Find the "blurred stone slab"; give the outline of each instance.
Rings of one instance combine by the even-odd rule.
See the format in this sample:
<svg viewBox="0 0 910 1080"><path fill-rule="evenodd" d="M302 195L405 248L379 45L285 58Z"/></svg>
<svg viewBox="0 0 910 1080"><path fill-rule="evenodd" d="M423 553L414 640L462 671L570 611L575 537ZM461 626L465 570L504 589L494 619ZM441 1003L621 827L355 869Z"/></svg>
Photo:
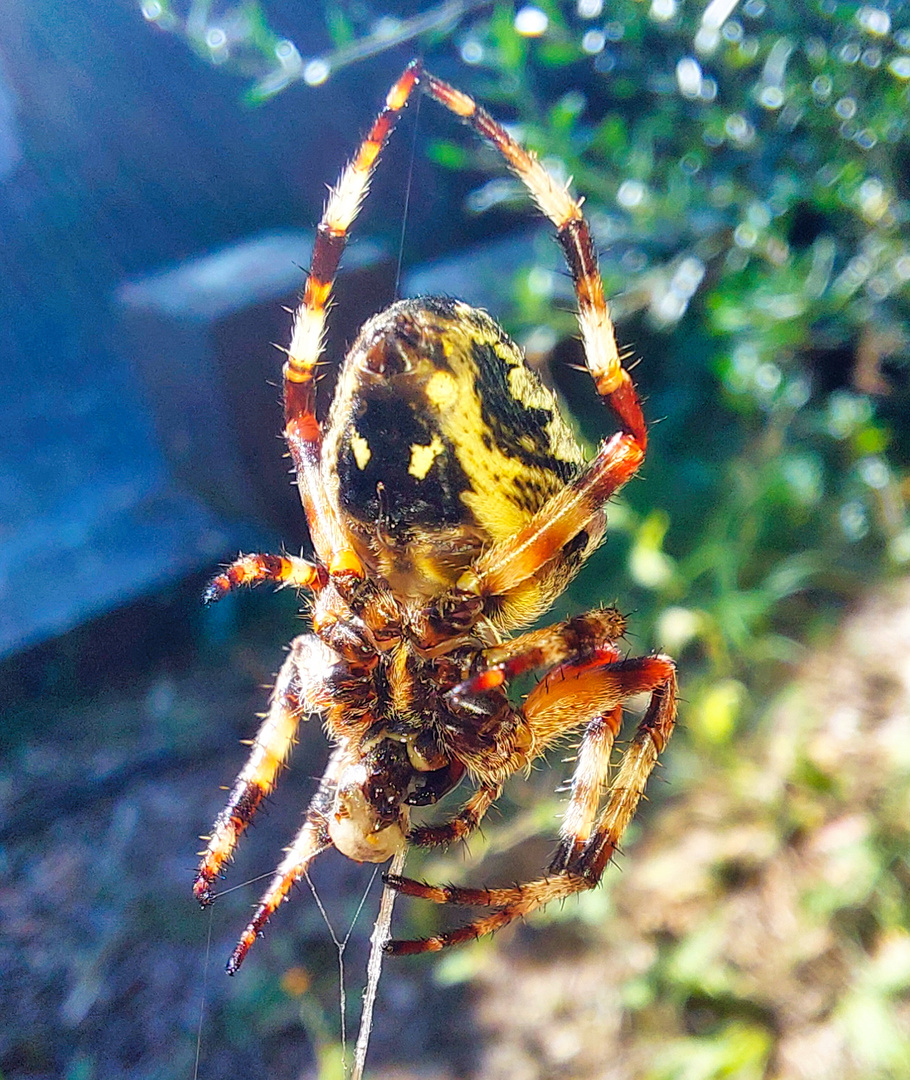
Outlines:
<svg viewBox="0 0 910 1080"><path fill-rule="evenodd" d="M266 445L275 459L251 467L270 477L293 525L288 542L304 535L303 519L282 454L277 382L281 358L268 342L285 338L283 302L290 302L304 277L299 265L309 257L310 236L291 233L260 236L120 286L116 294L113 331L99 337L90 350L70 349L46 363L28 359L0 363L0 399L3 421L0 436L0 656L19 651L212 565L242 548L272 537L266 503L246 477L240 449L256 427L243 402L265 398L258 442ZM241 341L240 353L260 356L261 371L250 375L248 363L235 365L225 343ZM348 266L376 262L378 248L352 246ZM273 332L259 326L264 311L276 325Z"/></svg>
<svg viewBox="0 0 910 1080"><path fill-rule="evenodd" d="M51 366L36 363L24 378L14 363L0 364L0 398L3 420L0 442L0 655L14 652L69 629L144 592L174 582L230 548L229 534L215 515L175 486L153 440L128 374L100 345L98 355L81 370L74 351L71 375L63 381Z"/></svg>
<svg viewBox="0 0 910 1080"><path fill-rule="evenodd" d="M13 530L4 529L0 546L0 655L15 652L66 631L87 620L217 562L231 546L230 533L210 512L160 478L138 472L123 477L102 477L84 487L70 489L67 502Z"/></svg>
<svg viewBox="0 0 910 1080"><path fill-rule="evenodd" d="M292 309L297 305L312 247L313 233L287 231L262 234L122 285L118 292L122 346L138 376L158 442L174 478L205 505L227 520L250 522L281 536L291 548L305 540L305 528L283 441L280 376L284 358L275 344L289 341ZM378 244L365 240L350 243L338 279L328 337L328 356L343 352L367 316L387 304L395 267ZM332 371L320 387L320 409L327 407Z"/></svg>

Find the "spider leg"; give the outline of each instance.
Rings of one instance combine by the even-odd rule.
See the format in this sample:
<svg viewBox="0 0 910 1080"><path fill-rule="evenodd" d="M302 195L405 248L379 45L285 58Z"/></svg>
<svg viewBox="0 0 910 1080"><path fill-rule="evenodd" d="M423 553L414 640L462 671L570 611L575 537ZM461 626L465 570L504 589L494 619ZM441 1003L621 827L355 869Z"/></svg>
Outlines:
<svg viewBox="0 0 910 1080"><path fill-rule="evenodd" d="M530 883L503 889L472 889L455 886L437 887L395 876L387 884L406 894L440 903L495 908L487 915L454 930L422 940L388 942L386 952L396 955L435 951L489 934L557 899L595 887L641 801L647 781L671 735L676 716L676 679L674 662L663 655L617 661L615 649L607 642L601 654L561 665L540 683L525 702L524 713L534 738L535 755L578 723L578 716L591 716L579 752L569 807L562 828L560 846L550 866L550 875ZM622 701L641 692L650 692L649 705L624 756L601 815L595 819L600 798L608 778L610 753L621 722Z"/></svg>
<svg viewBox="0 0 910 1080"><path fill-rule="evenodd" d="M519 621L527 621L547 606L565 583L543 585L541 596L536 596L531 580L598 517L608 499L639 470L647 444L647 431L637 394L628 372L623 368L589 229L578 200L542 166L536 156L524 148L472 98L426 72L421 76L424 90L467 123L498 150L555 228L572 276L578 304L578 319L588 367L597 389L619 419L622 430L608 440L578 478L550 500L513 536L490 547L457 583L454 598L464 594L507 599L520 591L526 594L515 606L516 612L527 611L531 616L519 615Z"/></svg>
<svg viewBox="0 0 910 1080"><path fill-rule="evenodd" d="M295 740L301 716L324 710L330 702L326 686L326 673L337 659L317 637L306 635L293 640L289 654L279 672L267 712L255 739L247 762L235 781L226 805L216 819L199 867L193 889L195 898L205 906L214 901L213 886L232 854L240 837L247 828L262 801L274 788L278 772L288 757Z"/></svg>
<svg viewBox="0 0 910 1080"><path fill-rule="evenodd" d="M622 661L625 673L653 686L647 710L638 725L634 737L623 755L618 773L610 788L606 805L584 845L578 845L584 831L573 834L564 821L562 841L549 869L572 875L580 874L593 887L600 879L606 866L614 856L624 832L635 813L644 792L647 781L672 734L676 718L676 697L677 689L675 663L663 654L649 657ZM580 758L576 775L589 764Z"/></svg>
<svg viewBox="0 0 910 1080"><path fill-rule="evenodd" d="M585 878L574 875L563 875L542 878L528 884L502 889L463 889L454 886L434 887L408 879L389 875L385 880L390 887L404 894L431 900L438 903L448 903L468 906L485 906L494 909L490 913L456 929L426 939L408 940L390 940L383 947L387 954L399 956L441 951L442 949L474 940L497 931L516 919L527 915L551 902L592 887Z"/></svg>
<svg viewBox="0 0 910 1080"><path fill-rule="evenodd" d="M622 636L626 625L624 616L615 608L606 608L577 617L556 625L527 633L483 652L483 668L448 693L448 700L456 706L469 702L471 697L499 687L518 675L536 668L546 667L552 669L548 680L565 675L560 663L572 657L588 656L599 666L621 658L610 642ZM455 816L443 824L414 828L409 835L410 842L418 846L436 846L447 845L464 838L477 827L485 814L501 793L501 782L543 749L535 745L529 756L527 746L518 748L495 775L496 782L482 785ZM538 744L542 741L531 723L531 736ZM561 734L564 727L558 727L557 732Z"/></svg>
<svg viewBox="0 0 910 1080"><path fill-rule="evenodd" d="M325 319L334 280L352 223L359 213L380 153L420 76L420 66L415 60L389 91L385 104L354 158L348 163L335 187L331 189L317 233L303 299L297 310L284 370L285 435L296 470L298 485L315 550L331 573L349 573L362 578L365 573L342 529L325 488L321 472L322 429L315 413L316 370L324 347Z"/></svg>
<svg viewBox="0 0 910 1080"><path fill-rule="evenodd" d="M314 858L332 844L328 829L328 816L332 808L338 779L348 761L348 754L341 747L333 753L319 786L307 810L304 823L285 855L227 963L226 970L231 975L236 973L256 939L261 935L266 924L282 902L287 899L291 888L303 875Z"/></svg>
<svg viewBox="0 0 910 1080"><path fill-rule="evenodd" d="M591 612L542 629L525 633L502 644L485 650L482 654L483 668L450 691L448 697L455 704L468 695L493 689L532 669L552 668L570 658L592 654L605 643L622 638L626 628L626 618L615 608L610 607Z"/></svg>
<svg viewBox="0 0 910 1080"><path fill-rule="evenodd" d="M408 834L408 839L411 844L425 847L446 846L465 838L478 826L488 810L496 800L501 792L501 785L484 785L479 788L456 814L448 821L435 825L416 827Z"/></svg>
<svg viewBox="0 0 910 1080"><path fill-rule="evenodd" d="M564 869L565 856L578 851L590 835L604 791L608 785L612 750L622 725L623 709L621 704L597 716L588 722L576 759L576 765L571 784L569 801L562 819L560 847L550 866L551 871Z"/></svg>
<svg viewBox="0 0 910 1080"><path fill-rule="evenodd" d="M305 588L317 591L324 586L328 576L322 568L301 558L287 555L255 554L241 555L209 582L202 600L207 604L220 600L232 590L246 585L254 586L264 581L274 581L279 587L286 586Z"/></svg>
<svg viewBox="0 0 910 1080"><path fill-rule="evenodd" d="M557 236L571 271L579 307L578 315L587 364L600 394L606 398L625 428L645 450L647 434L639 402L629 375L622 366L589 228L582 213L580 202L572 196L567 186L556 181L533 154L520 145L492 116L469 96L427 72L422 72L421 87L432 97L469 124L481 138L492 144L501 154L509 167L523 183L542 212L557 227Z"/></svg>
<svg viewBox="0 0 910 1080"><path fill-rule="evenodd" d="M578 724L578 717L589 717L576 761L569 802L562 821L560 846L549 868L551 872L588 872L590 855L580 869L575 859L604 827L608 818L595 819L602 794L608 783L612 748L622 722L622 702L638 694L650 693L649 705L625 754L610 792L605 813L622 805L628 813L619 823L613 848L634 814L647 779L672 732L676 713L676 678L674 661L661 655L620 660L612 644L606 643L601 650L579 661L568 662L551 671L527 698L523 710L535 740L533 753L538 754ZM638 761L639 772L628 773Z"/></svg>

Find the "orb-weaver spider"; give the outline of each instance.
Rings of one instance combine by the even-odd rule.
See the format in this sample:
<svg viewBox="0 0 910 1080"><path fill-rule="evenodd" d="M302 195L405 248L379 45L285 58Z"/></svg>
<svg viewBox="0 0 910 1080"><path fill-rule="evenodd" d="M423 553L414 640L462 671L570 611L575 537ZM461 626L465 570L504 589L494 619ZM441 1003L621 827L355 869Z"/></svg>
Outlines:
<svg viewBox="0 0 910 1080"><path fill-rule="evenodd" d="M193 891L202 904L211 903L216 880L292 748L301 718L319 715L335 748L302 825L227 965L234 973L263 927L317 854L332 845L355 860L383 862L409 843L427 848L460 840L476 828L509 777L573 731L583 731L558 849L545 875L532 883L497 889L435 887L398 876L385 879L392 889L439 903L485 907L488 912L469 924L424 940L388 942L387 951L398 954L432 951L489 933L555 899L595 886L610 861L675 724L675 663L664 655L625 659L618 646L626 619L612 607L509 638L547 611L603 537L606 501L641 467L648 437L639 399L619 355L589 230L578 201L471 98L413 64L396 81L368 135L327 199L284 367L285 429L316 560L283 555L243 555L212 581L206 599L215 600L236 586L270 581L312 593L312 631L293 640L250 755L209 838ZM344 361L327 421L315 414L315 384L333 279L383 145L413 90L420 87L494 145L555 228L574 282L587 368L620 427L588 463L547 390L514 344L488 315L457 301L433 297L399 301L366 323ZM435 803L466 775L475 791L449 821L411 827L410 807ZM610 759L626 700L645 691L650 702L610 784ZM506 695L510 680L533 669L546 674L520 705Z"/></svg>

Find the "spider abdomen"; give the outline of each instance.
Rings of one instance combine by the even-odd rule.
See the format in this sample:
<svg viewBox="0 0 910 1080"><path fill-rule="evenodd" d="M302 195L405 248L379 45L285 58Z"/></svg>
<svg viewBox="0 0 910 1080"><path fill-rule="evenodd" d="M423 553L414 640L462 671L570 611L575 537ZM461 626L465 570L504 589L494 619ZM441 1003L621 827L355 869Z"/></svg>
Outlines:
<svg viewBox="0 0 910 1080"><path fill-rule="evenodd" d="M327 486L360 557L404 596L426 597L452 584L483 548L515 532L584 467L584 454L559 412L555 397L527 365L521 351L486 313L450 299L423 298L398 302L366 324L348 354L340 375L324 441L322 463Z"/></svg>

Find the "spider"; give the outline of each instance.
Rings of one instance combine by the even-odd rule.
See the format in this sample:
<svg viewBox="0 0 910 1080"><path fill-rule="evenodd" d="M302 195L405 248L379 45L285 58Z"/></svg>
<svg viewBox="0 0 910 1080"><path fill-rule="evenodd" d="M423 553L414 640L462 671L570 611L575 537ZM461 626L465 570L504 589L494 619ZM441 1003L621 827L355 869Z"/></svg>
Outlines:
<svg viewBox="0 0 910 1080"><path fill-rule="evenodd" d="M508 780L573 731L583 730L557 850L544 875L529 883L492 890L433 885L387 874L388 887L416 898L485 909L473 922L426 939L386 943L392 955L434 951L485 935L555 900L595 887L613 856L675 723L676 665L665 655L625 658L618 645L626 627L624 615L610 607L510 637L546 612L604 536L607 501L639 470L648 434L638 396L619 354L589 230L578 200L472 98L430 74L415 60L395 83L366 138L327 198L283 370L285 431L316 559L264 554L242 555L211 582L205 598L213 602L235 587L268 581L310 592L312 631L293 640L250 755L207 839L193 892L204 906L214 901L214 886L262 800L272 791L303 718L321 716L334 750L304 819L231 957L226 970L234 974L265 925L316 856L331 845L355 861L384 862L407 846L434 847L459 841L476 829ZM486 313L449 298L402 299L366 322L343 362L327 419L315 413L315 388L333 279L383 146L410 96L418 86L493 145L555 228L574 283L587 369L619 425L588 462L555 403L517 347ZM474 790L462 807L443 823L411 825L410 808L434 804L467 776ZM647 692L649 702L610 784L612 751L627 698ZM544 674L520 705L509 698L509 681L534 670Z"/></svg>

